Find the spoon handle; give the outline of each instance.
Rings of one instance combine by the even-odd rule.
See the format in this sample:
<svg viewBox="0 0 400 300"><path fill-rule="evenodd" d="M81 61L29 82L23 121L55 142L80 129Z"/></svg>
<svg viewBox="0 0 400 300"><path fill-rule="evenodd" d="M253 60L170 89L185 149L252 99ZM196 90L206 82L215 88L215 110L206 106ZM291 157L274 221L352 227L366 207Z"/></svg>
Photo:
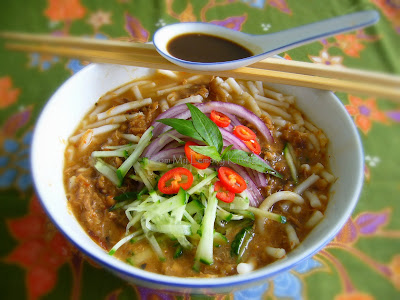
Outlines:
<svg viewBox="0 0 400 300"><path fill-rule="evenodd" d="M379 20L379 14L373 10L363 11L337 17L313 23L308 24L298 27L266 35L254 36L254 41L263 49L259 52L267 53L271 55L277 54L282 52L323 38L358 29L374 24Z"/></svg>

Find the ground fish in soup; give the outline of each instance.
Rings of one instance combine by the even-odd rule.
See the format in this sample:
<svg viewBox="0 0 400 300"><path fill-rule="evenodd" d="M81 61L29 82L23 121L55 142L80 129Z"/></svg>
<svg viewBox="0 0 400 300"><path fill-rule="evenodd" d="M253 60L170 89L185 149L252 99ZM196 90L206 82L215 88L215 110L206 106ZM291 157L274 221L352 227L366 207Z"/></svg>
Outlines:
<svg viewBox="0 0 400 300"><path fill-rule="evenodd" d="M329 198L329 190L336 177L329 172L328 140L323 132L296 107L294 95L286 95L270 88L266 83L158 70L151 76L135 80L108 93L99 99L70 138L65 154L64 184L70 208L88 235L104 250L131 265L151 272L180 277L220 277L246 273L283 258L302 241L323 218Z"/></svg>

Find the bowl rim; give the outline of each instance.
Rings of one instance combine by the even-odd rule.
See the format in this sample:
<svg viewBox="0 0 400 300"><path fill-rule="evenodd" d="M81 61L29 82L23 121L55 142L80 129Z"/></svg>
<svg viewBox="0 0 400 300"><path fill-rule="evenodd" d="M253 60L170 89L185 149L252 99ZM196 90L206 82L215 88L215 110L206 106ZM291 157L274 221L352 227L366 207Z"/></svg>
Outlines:
<svg viewBox="0 0 400 300"><path fill-rule="evenodd" d="M241 286L253 283L256 283L291 269L308 259L325 247L339 232L345 224L353 211L357 203L361 193L364 178L362 170L364 153L360 136L350 116L343 105L339 105L341 111L347 120L353 125L349 128L357 146L360 169L357 174L358 176L355 187L352 193L351 201L346 210L349 214L340 216L338 222L328 231L329 235L320 243L315 243L314 247L308 247L296 255L296 259L292 258L287 258L276 265L271 264L266 267L258 269L246 274L214 278L186 277L178 277L154 273L130 266L124 262L117 260L121 263L129 267L119 267L120 263L115 263L116 258L105 259L97 256L81 245L73 237L69 236L56 220L50 213L43 199L47 197L41 192L41 183L37 182L35 162L34 158L36 149L39 149L36 140L42 119L51 104L57 100L59 93L79 77L84 76L103 64L92 63L74 74L70 77L60 86L56 90L46 103L38 117L33 132L30 153L30 161L33 180L33 186L37 196L48 217L61 233L78 249L87 256L104 266L110 270L118 273L128 278L136 279L145 283L150 283L159 285L166 289L170 288L190 289L194 288L199 289L214 289L228 287ZM337 101L342 104L341 100L332 92L327 93L331 97L333 101Z"/></svg>

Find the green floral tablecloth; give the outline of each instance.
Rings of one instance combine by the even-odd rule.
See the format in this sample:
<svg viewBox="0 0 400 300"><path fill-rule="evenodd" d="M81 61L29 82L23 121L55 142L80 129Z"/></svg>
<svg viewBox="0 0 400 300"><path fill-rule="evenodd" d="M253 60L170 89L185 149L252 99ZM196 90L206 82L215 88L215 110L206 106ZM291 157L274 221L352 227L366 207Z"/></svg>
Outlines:
<svg viewBox="0 0 400 300"><path fill-rule="evenodd" d="M224 295L174 295L132 286L114 276L83 256L67 242L48 220L34 194L29 167L29 151L34 124L45 103L60 84L87 64L83 61L43 55L11 52L4 49L4 41L0 41L0 299L244 299L328 299L347 300L400 299L400 105L383 99L341 93L337 94L343 102L359 130L365 150L365 183L358 206L344 228L328 246L313 257L290 271L279 275L255 288ZM366 29L339 35L282 54L284 58L330 65L335 65L400 74L400 2L396 0L338 0L334 1L312 0L185 0L181 1L167 0L2 0L0 4L0 30L21 31L59 35L89 36L104 39L134 40L144 42L151 41L153 32L161 26L177 22L197 21L210 22L252 34L268 33L311 22L364 9L376 9L382 18L377 25Z"/></svg>

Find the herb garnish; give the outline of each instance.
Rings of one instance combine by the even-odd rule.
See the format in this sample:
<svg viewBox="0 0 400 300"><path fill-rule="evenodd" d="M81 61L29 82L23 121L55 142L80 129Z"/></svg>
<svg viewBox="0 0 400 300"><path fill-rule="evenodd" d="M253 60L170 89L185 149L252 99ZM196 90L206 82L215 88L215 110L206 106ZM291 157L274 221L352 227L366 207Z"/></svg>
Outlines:
<svg viewBox="0 0 400 300"><path fill-rule="evenodd" d="M259 158L255 154L236 149L231 149L234 145L230 145L223 150L223 140L222 135L217 125L195 106L189 103L187 105L191 114L192 120L175 119L173 118L156 120L159 122L174 128L177 132L197 140L204 142L207 146L189 146L193 151L205 155L218 162L222 160L232 162L245 167L253 169L259 172L270 174L277 177L282 178L282 175L269 166L267 162Z"/></svg>

